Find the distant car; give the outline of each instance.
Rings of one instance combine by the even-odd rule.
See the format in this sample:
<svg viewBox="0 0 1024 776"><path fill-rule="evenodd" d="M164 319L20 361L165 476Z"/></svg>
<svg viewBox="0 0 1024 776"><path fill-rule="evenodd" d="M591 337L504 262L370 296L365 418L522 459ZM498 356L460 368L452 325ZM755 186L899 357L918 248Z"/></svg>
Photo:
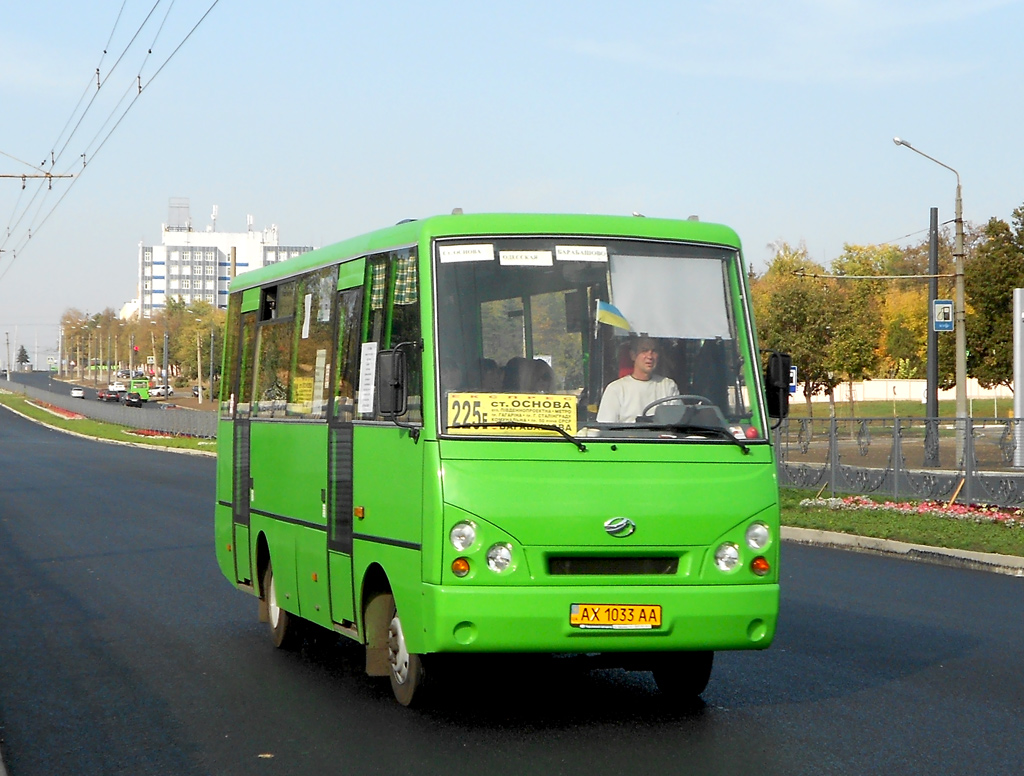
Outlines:
<svg viewBox="0 0 1024 776"><path fill-rule="evenodd" d="M173 387L167 385L165 394L165 386L161 385L157 385L150 388L149 391L151 397L173 396L174 392Z"/></svg>
<svg viewBox="0 0 1024 776"><path fill-rule="evenodd" d="M70 394L72 398L84 398L84 389L79 386L73 386L71 390Z"/></svg>
<svg viewBox="0 0 1024 776"><path fill-rule="evenodd" d="M121 398L122 403L127 407L142 407L142 400L140 394L135 392L129 392L124 394Z"/></svg>
<svg viewBox="0 0 1024 776"><path fill-rule="evenodd" d="M126 391L120 390L121 391L108 389L100 389L97 393L97 399L102 401L115 402L120 401L121 397Z"/></svg>
<svg viewBox="0 0 1024 776"><path fill-rule="evenodd" d="M127 390L125 384L120 381L116 381L108 385L108 390L113 391L123 391Z"/></svg>
<svg viewBox="0 0 1024 776"><path fill-rule="evenodd" d="M131 372L128 370L119 370L116 376L121 379L129 379L131 376Z"/></svg>

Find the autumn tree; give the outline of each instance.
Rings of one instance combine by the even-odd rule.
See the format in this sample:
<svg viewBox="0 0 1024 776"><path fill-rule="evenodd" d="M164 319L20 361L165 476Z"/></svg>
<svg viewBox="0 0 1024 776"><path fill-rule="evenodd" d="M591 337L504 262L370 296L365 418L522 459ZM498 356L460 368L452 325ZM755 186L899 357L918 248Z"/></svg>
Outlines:
<svg viewBox="0 0 1024 776"><path fill-rule="evenodd" d="M813 274L824 274L824 269L810 259L804 247L794 248L783 242L776 245L776 253L765 274L752 282L752 297L761 348L789 353L793 359L808 407L808 412L812 414L811 395L831 391L838 382L828 360L828 347L832 334L831 281L798 276L797 271Z"/></svg>

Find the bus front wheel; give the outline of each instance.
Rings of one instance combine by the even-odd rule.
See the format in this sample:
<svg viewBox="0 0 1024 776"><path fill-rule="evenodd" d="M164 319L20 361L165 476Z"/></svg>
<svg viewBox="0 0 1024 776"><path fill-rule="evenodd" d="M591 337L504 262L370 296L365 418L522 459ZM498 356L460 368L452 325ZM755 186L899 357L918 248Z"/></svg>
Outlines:
<svg viewBox="0 0 1024 776"><path fill-rule="evenodd" d="M268 564L264 577L263 589L266 597L267 613L273 642L276 647L282 649L294 649L301 644L300 619L279 607L278 600L272 565Z"/></svg>
<svg viewBox="0 0 1024 776"><path fill-rule="evenodd" d="M682 699L695 698L703 693L709 682L712 670L714 651L695 651L670 653L660 656L653 669L654 678L661 693Z"/></svg>
<svg viewBox="0 0 1024 776"><path fill-rule="evenodd" d="M390 669L390 679L393 692L398 702L404 706L410 706L422 698L422 690L425 674L422 657L408 650L399 615L396 607L392 605L387 640Z"/></svg>

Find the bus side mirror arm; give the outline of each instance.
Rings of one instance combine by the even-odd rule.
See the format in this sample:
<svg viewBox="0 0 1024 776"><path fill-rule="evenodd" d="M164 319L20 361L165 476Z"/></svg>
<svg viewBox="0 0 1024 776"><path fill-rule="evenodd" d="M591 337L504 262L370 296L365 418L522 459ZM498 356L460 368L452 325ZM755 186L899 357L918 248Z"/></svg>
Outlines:
<svg viewBox="0 0 1024 776"><path fill-rule="evenodd" d="M399 427L408 429L414 442L418 442L421 429L417 426L399 421L397 417L407 412L408 394L408 368L407 357L402 348L417 347L420 343L408 342L401 342L392 349L382 351L378 354L377 377L377 391L379 411Z"/></svg>

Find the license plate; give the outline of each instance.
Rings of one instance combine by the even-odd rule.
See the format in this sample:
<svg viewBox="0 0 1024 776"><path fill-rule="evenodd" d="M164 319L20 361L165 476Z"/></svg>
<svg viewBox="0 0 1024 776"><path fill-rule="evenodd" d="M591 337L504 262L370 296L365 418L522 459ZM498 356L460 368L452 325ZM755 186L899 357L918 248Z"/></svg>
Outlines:
<svg viewBox="0 0 1024 776"><path fill-rule="evenodd" d="M570 626L586 629L607 629L638 630L658 628L661 626L661 605L583 604L572 604L570 612Z"/></svg>

